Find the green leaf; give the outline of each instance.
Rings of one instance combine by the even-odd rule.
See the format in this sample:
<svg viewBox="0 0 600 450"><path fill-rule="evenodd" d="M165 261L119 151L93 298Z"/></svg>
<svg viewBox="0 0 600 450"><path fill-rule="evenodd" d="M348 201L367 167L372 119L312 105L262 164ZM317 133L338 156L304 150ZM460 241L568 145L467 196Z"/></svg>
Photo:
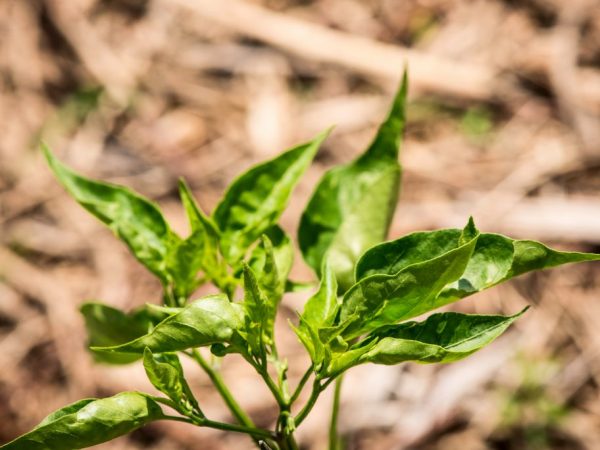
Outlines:
<svg viewBox="0 0 600 450"><path fill-rule="evenodd" d="M318 372L321 368L324 360L330 353L328 346L330 339L319 336L323 329L330 329L335 319L340 306L337 294L337 283L334 272L326 262L322 273L322 279L316 293L308 300L300 317L300 322L298 327L290 325L310 355L313 363L313 369Z"/></svg>
<svg viewBox="0 0 600 450"><path fill-rule="evenodd" d="M264 355L264 351L272 345L274 340L274 325L278 306L285 290L288 275L291 269L293 260L293 248L290 239L279 226L273 226L262 236L259 244L254 248L248 265L244 267L243 273L245 294L246 324L247 339L253 355ZM260 274L259 278L255 274Z"/></svg>
<svg viewBox="0 0 600 450"><path fill-rule="evenodd" d="M197 263L206 275L212 280L218 281L222 277L221 264L218 257L219 239L219 231L211 218L206 216L195 200L191 191L183 179L179 180L179 190L181 199L183 204L192 230L192 234L189 239L193 236L197 236L196 241Z"/></svg>
<svg viewBox="0 0 600 450"><path fill-rule="evenodd" d="M322 342L314 326L300 317L300 323L298 327L289 322L290 326L297 336L300 341L306 349L313 363L313 370L318 373L324 365L328 364L331 352Z"/></svg>
<svg viewBox="0 0 600 450"><path fill-rule="evenodd" d="M338 312L341 303L338 299L338 288L335 274L329 263L325 262L322 277L318 290L306 303L301 317L305 322L310 324L317 329L331 326Z"/></svg>
<svg viewBox="0 0 600 450"><path fill-rule="evenodd" d="M396 364L407 361L415 361L425 363L443 363L456 361L462 359L489 344L504 332L512 322L524 313L526 309L515 315L511 316L489 315L470 315L451 312L434 314L422 322L409 322L376 330L368 339L377 340L377 344L370 350L360 357L360 362L371 362L379 364Z"/></svg>
<svg viewBox="0 0 600 450"><path fill-rule="evenodd" d="M61 163L51 152L48 147L42 146L49 165L58 179L77 202L104 223L121 239L125 242L137 259L153 273L160 278L164 285L171 281L167 269L167 257L172 244L180 239L173 233L156 205L125 187L88 179L76 173Z"/></svg>
<svg viewBox="0 0 600 450"><path fill-rule="evenodd" d="M329 377L335 377L352 367L367 361L362 360L365 354L366 354L374 348L378 341L375 339L371 339L360 343L356 348L351 348L345 351L334 353L328 365L324 365L322 372L316 376L320 378Z"/></svg>
<svg viewBox="0 0 600 450"><path fill-rule="evenodd" d="M327 131L319 134L316 138L309 142L296 147L271 160L254 167L235 180L231 185L214 213L215 220L221 231L221 250L229 263L235 265L244 255L251 244L257 240L259 236L276 223L287 204L292 191L302 175L311 162L319 147L328 134Z"/></svg>
<svg viewBox="0 0 600 450"><path fill-rule="evenodd" d="M272 307L264 294L261 290L255 274L248 265L244 265L243 269L244 283L244 304L245 315L244 330L245 338L248 344L248 349L251 355L261 361L265 360L268 351L267 347L273 344L272 326L273 322L272 317Z"/></svg>
<svg viewBox="0 0 600 450"><path fill-rule="evenodd" d="M163 418L163 414L159 405L146 395L138 392L124 392L108 398L81 400L51 414L30 432L1 447L5 450L69 450L85 448L109 441L139 428L152 421Z"/></svg>
<svg viewBox="0 0 600 450"><path fill-rule="evenodd" d="M144 349L143 363L148 378L156 389L167 395L180 409L184 413L188 413L192 412L202 414L197 402L184 376L183 369L177 355L173 353L169 353L153 354L149 348Z"/></svg>
<svg viewBox="0 0 600 450"><path fill-rule="evenodd" d="M530 240L521 240L515 241L505 238L513 242L514 248L514 254L512 264L509 271L502 281L506 280L531 271L551 268L570 263L600 260L600 254L573 252L563 252L554 250L538 242Z"/></svg>
<svg viewBox="0 0 600 450"><path fill-rule="evenodd" d="M88 335L88 346L95 347L114 346L128 342L146 334L152 324L148 316L142 311L138 311L130 314L126 314L117 309L101 303L95 302L89 302L82 305L80 310L85 320L85 324ZM92 352L94 359L98 362L113 364L126 364L138 360L140 355L128 354L111 354Z"/></svg>
<svg viewBox="0 0 600 450"><path fill-rule="evenodd" d="M556 251L538 242L529 240L514 240L498 234L483 234L480 238L469 263L461 279L447 286L441 293L437 305L442 306L514 278L530 271L547 269L571 263L600 260L600 255L591 253L567 252Z"/></svg>
<svg viewBox="0 0 600 450"><path fill-rule="evenodd" d="M285 291L287 282L287 278L292 267L294 252L291 240L279 226L273 226L262 235L259 243L253 250L248 264L255 273L262 273L258 281L260 288L276 307Z"/></svg>
<svg viewBox="0 0 600 450"><path fill-rule="evenodd" d="M459 279L447 285L441 292L435 303L436 307L440 307L530 271L546 269L569 263L600 260L600 255L590 253L562 252L551 249L539 242L515 240L498 234L484 233L479 236L477 243L464 272ZM375 274L395 274L412 264L421 263L438 257L454 248L461 232L457 228L437 231L413 233L402 238L375 246L366 252L357 264L356 276L359 281Z"/></svg>
<svg viewBox="0 0 600 450"><path fill-rule="evenodd" d="M188 305L179 312L165 319L147 334L132 341L121 345L108 347L94 347L93 350L104 352L133 353L142 354L147 346L154 353L181 351L191 348L210 345L214 343L229 343L236 332L243 325L243 312L241 306L230 302L224 294L206 296Z"/></svg>
<svg viewBox="0 0 600 450"><path fill-rule="evenodd" d="M433 259L456 248L461 234L461 229L445 229L428 232L420 232L412 233L401 238L374 246L364 253L356 265L356 279L360 281L368 276L378 274L394 274L411 265Z"/></svg>
<svg viewBox="0 0 600 450"><path fill-rule="evenodd" d="M364 154L350 164L332 169L325 174L317 186L302 216L298 233L299 245L305 260L318 275L324 258L328 259L334 269L342 292L348 289L354 282L354 265L364 251L385 239L395 210L398 194L401 175L401 170L398 160L399 143L404 129L407 80L405 72L402 84L397 94L388 117L380 127L374 140Z"/></svg>
<svg viewBox="0 0 600 450"><path fill-rule="evenodd" d="M419 315L437 308L436 298L445 286L459 279L465 271L477 243L479 234L471 219L457 240L455 248L432 259L409 265L394 274L375 274L364 278L352 287L344 296L340 313L340 323L353 316L358 317L343 331L342 336L348 340L382 326L396 323Z"/></svg>
<svg viewBox="0 0 600 450"><path fill-rule="evenodd" d="M167 256L167 270L170 276L173 281L172 285L173 293L177 299L176 304L183 305L198 286L200 282L198 275L199 270L203 267L206 236L202 231L194 231L189 237L184 240L178 240L172 244Z"/></svg>

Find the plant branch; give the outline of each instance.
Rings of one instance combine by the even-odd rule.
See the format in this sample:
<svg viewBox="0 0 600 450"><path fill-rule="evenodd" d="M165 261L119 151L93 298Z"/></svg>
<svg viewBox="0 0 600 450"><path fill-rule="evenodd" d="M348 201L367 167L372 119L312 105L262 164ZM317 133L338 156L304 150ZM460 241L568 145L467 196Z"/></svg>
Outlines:
<svg viewBox="0 0 600 450"><path fill-rule="evenodd" d="M274 361L274 365L276 369L279 388L279 392L280 391L285 403L289 406L291 403L289 393L289 389L287 381L287 363L284 363L279 357L279 355L275 341L273 341L272 350Z"/></svg>
<svg viewBox="0 0 600 450"><path fill-rule="evenodd" d="M329 450L338 450L339 446L339 438L337 429L338 427L338 420L340 404L341 390L342 383L343 379L343 375L335 379L335 388L333 400L331 419L329 431Z"/></svg>
<svg viewBox="0 0 600 450"><path fill-rule="evenodd" d="M313 366L311 363L311 365L304 374L299 382L299 383L291 397L289 402L292 404L297 400L310 376L312 373Z"/></svg>
<svg viewBox="0 0 600 450"><path fill-rule="evenodd" d="M239 423L247 427L254 427L254 423L237 402L225 384L219 373L214 370L211 366L204 358L197 349L194 349L190 352L185 352L185 354L191 357L199 364L209 377L213 383L233 415L237 419Z"/></svg>
<svg viewBox="0 0 600 450"><path fill-rule="evenodd" d="M306 404L294 419L295 425L298 426L300 425L310 412L314 406L320 394L324 388L320 384L319 380L315 380L313 384L313 388L312 389L311 394Z"/></svg>
<svg viewBox="0 0 600 450"><path fill-rule="evenodd" d="M273 380L268 372L266 365L262 365L258 364L250 358L246 357L245 358L255 369L265 382L267 386L272 393L278 405L282 411L289 409L289 402L285 399L276 383ZM266 358L261 360L266 361Z"/></svg>
<svg viewBox="0 0 600 450"><path fill-rule="evenodd" d="M182 422L210 428L247 434L256 438L267 439L271 440L275 439L275 435L270 431L254 427L250 427L215 421L204 418L175 416L166 415L162 417L167 420Z"/></svg>
<svg viewBox="0 0 600 450"><path fill-rule="evenodd" d="M284 397L280 389L275 383L269 374L266 370L260 370L257 366L257 370L267 385L269 389L272 393L281 411L289 410L289 403Z"/></svg>
<svg viewBox="0 0 600 450"><path fill-rule="evenodd" d="M164 415L162 418L166 420L182 422L190 424L197 425L197 422L187 417L178 416Z"/></svg>
<svg viewBox="0 0 600 450"><path fill-rule="evenodd" d="M254 427L250 427L226 423L204 419L198 423L198 425L221 430L242 433L247 434L256 438L266 439L271 440L275 438L275 434L267 430Z"/></svg>
<svg viewBox="0 0 600 450"><path fill-rule="evenodd" d="M291 434L286 434L280 439L279 443L278 443L282 450L299 450L299 447L293 435Z"/></svg>

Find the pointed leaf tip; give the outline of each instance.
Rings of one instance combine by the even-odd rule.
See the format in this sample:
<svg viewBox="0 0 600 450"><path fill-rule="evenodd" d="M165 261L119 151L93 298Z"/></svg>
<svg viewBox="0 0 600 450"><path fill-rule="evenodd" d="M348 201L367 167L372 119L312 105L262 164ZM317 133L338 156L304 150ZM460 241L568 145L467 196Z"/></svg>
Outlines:
<svg viewBox="0 0 600 450"><path fill-rule="evenodd" d="M311 163L321 144L329 133L328 129L310 140L292 148L270 160L254 166L234 180L213 213L213 217L221 231L221 250L226 260L232 265L239 267L240 260L244 258L251 245L267 230L275 225L286 207L294 189Z"/></svg>

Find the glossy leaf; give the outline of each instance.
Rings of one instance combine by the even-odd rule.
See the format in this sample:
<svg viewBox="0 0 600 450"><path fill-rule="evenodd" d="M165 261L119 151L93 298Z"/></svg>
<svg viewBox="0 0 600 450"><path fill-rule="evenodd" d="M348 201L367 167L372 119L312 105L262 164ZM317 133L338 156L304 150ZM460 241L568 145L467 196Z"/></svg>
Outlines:
<svg viewBox="0 0 600 450"><path fill-rule="evenodd" d="M327 258L335 272L342 292L346 290L354 283L354 267L361 254L369 248L385 239L395 210L398 194L401 172L398 160L398 150L405 123L405 106L407 87L406 73L387 118L380 127L374 140L364 154L350 164L332 169L325 174L317 186L302 216L298 233L299 245L306 262L319 274L323 259Z"/></svg>
<svg viewBox="0 0 600 450"><path fill-rule="evenodd" d="M1 447L5 450L69 450L85 448L105 442L128 433L152 421L163 418L163 414L159 405L146 395L136 392L124 392L108 398L100 399L88 399L79 401L51 414L30 432Z"/></svg>
<svg viewBox="0 0 600 450"><path fill-rule="evenodd" d="M344 296L339 318L342 323L351 316L357 316L356 320L347 327L342 334L345 339L351 339L381 326L393 324L419 315L437 308L436 299L445 286L460 279L466 268L477 242L479 235L471 219L458 239L455 248L433 259L407 266L395 274L377 274L366 277L353 286Z"/></svg>
<svg viewBox="0 0 600 450"><path fill-rule="evenodd" d="M514 248L514 255L510 270L502 280L503 281L534 270L539 270L556 267L561 265L570 263L600 260L600 254L573 252L563 252L554 250L538 242L530 240L523 240L513 241L508 238L504 238L513 242Z"/></svg>
<svg viewBox="0 0 600 450"><path fill-rule="evenodd" d="M214 218L221 232L221 249L225 257L231 264L235 264L243 257L247 250L264 232L277 223L280 216L287 204L293 189L311 162L321 144L329 132L325 132L320 134L310 142L300 145L284 153L273 159L252 168L235 180L230 186L223 199L217 207L214 213Z"/></svg>
<svg viewBox="0 0 600 450"><path fill-rule="evenodd" d="M143 363L148 378L155 388L165 394L185 413L193 412L200 413L200 409L196 400L193 395L185 378L181 364L176 354L172 353L153 354L147 347L144 352Z"/></svg>
<svg viewBox="0 0 600 450"><path fill-rule="evenodd" d="M307 351L313 363L313 369L315 372L319 372L324 364L326 365L330 357L330 351L323 343L320 338L317 331L313 325L307 322L300 316L300 323L298 327L294 326L290 321L290 326Z"/></svg>
<svg viewBox="0 0 600 450"><path fill-rule="evenodd" d="M268 300L260 288L255 273L248 265L244 265L243 273L244 279L244 307L245 311L244 336L247 342L249 351L251 355L259 360L264 361L267 354L267 349L272 343L272 315L273 309Z"/></svg>
<svg viewBox="0 0 600 450"><path fill-rule="evenodd" d="M195 200L191 191L183 179L179 180L179 190L181 199L185 209L192 232L192 234L189 239L193 236L198 236L196 249L199 266L208 277L213 280L218 280L222 275L221 270L221 266L218 255L219 241L219 232L212 219L203 212Z"/></svg>
<svg viewBox="0 0 600 450"><path fill-rule="evenodd" d="M294 251L290 239L279 226L273 226L266 233L262 235L258 245L254 248L250 256L249 265L255 273L260 273L261 275L258 279L259 285L261 289L273 304L276 308L285 290L287 282L287 278L292 267Z"/></svg>
<svg viewBox="0 0 600 450"><path fill-rule="evenodd" d="M95 347L114 346L128 342L146 334L151 326L151 322L146 314L142 311L138 311L130 314L126 314L120 310L98 302L89 302L82 305L80 310L85 320L85 324L88 335L88 346ZM94 359L98 362L114 364L126 364L137 360L141 356L133 354L111 354L92 352Z"/></svg>
<svg viewBox="0 0 600 450"><path fill-rule="evenodd" d="M539 242L512 239L498 234L482 233L479 238L465 270L461 277L444 288L436 301L436 307L440 307L530 271L546 269L570 263L600 260L600 255L590 253L562 252L551 249ZM430 260L437 257L454 247L461 232L457 228L437 231L413 233L402 238L375 246L364 254L357 264L356 273L357 279L361 280L375 274L395 274L409 265Z"/></svg>
<svg viewBox="0 0 600 450"><path fill-rule="evenodd" d="M49 165L58 179L77 202L104 223L121 239L125 242L137 259L166 284L170 282L167 267L167 257L171 246L180 239L173 233L156 205L125 187L93 180L81 176L64 165L44 146L44 152Z"/></svg>
<svg viewBox="0 0 600 450"><path fill-rule="evenodd" d="M361 359L376 346L378 341L375 339L371 339L360 343L356 348L351 348L345 351L334 353L331 358L328 364L323 367L321 372L317 376L321 378L328 377L335 377L352 367L367 361Z"/></svg>
<svg viewBox="0 0 600 450"><path fill-rule="evenodd" d="M337 281L333 270L330 265L326 261L322 274L322 278L318 290L306 303L302 315L302 319L317 329L332 325L342 301L338 301L338 290Z"/></svg>
<svg viewBox="0 0 600 450"><path fill-rule="evenodd" d="M147 346L154 353L181 351L191 348L210 345L216 343L228 343L243 323L243 313L240 305L230 302L224 294L206 296L186 306L178 313L168 317L147 334L132 341L118 346L106 347L94 347L93 350L105 352L134 353L142 354Z"/></svg>
<svg viewBox="0 0 600 450"><path fill-rule="evenodd" d="M172 280L171 288L176 300L176 305L183 305L187 299L194 291L200 283L198 275L199 270L203 267L206 236L202 231L193 231L189 237L183 240L178 240L173 242L169 250L167 257L167 270Z"/></svg>
<svg viewBox="0 0 600 450"><path fill-rule="evenodd" d="M371 248L363 254L356 266L356 278L358 282L368 276L378 274L394 274L408 266L438 257L457 247L458 240L461 234L461 229L446 229L442 230L412 233L396 240L382 243Z"/></svg>
<svg viewBox="0 0 600 450"><path fill-rule="evenodd" d="M361 362L371 362L379 364L396 364L406 361L414 361L426 363L442 363L456 361L469 355L489 344L504 332L517 318L523 314L525 310L513 316L487 315L470 315L451 312L434 314L422 322L409 322L376 330L369 338L379 340L375 346L361 357Z"/></svg>
<svg viewBox="0 0 600 450"><path fill-rule="evenodd" d="M297 328L292 327L300 340L308 351L313 362L313 367L317 372L321 370L322 364L326 364L331 355L331 343L344 328L333 325L341 304L338 298L338 289L335 275L329 264L325 263L320 284L318 290L306 303Z"/></svg>

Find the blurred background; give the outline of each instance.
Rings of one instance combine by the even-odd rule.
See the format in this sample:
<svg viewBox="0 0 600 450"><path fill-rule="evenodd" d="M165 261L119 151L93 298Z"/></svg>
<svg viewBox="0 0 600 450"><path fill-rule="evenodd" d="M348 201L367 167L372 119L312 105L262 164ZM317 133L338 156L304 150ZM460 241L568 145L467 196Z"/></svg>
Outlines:
<svg viewBox="0 0 600 450"><path fill-rule="evenodd" d="M63 192L43 163L37 144L43 138L65 162L90 176L124 184L158 201L176 230L186 233L186 223L177 196L177 177L186 177L206 211L211 210L234 175L333 124L337 126L294 196L281 223L294 236L303 206L324 169L349 161L365 148L388 107L406 62L410 73L409 122L401 156L404 169L403 190L391 237L422 229L463 226L470 214L482 230L544 241L562 249L600 252L600 2L591 0L21 0L0 0L0 443L29 429L50 411L83 397L110 395L128 389L152 391L140 364L121 367L95 366L85 348L85 332L77 308L85 299L98 299L123 310L160 299L160 285L130 256L125 247ZM535 305L506 336L467 360L447 366L371 366L354 369L344 383L341 425L349 449L600 449L600 264L590 263L532 275L465 300L452 308L467 312L514 313L527 304ZM157 423L97 449L251 449L247 438L173 423ZM227 357L221 369L237 395L260 425L271 426L277 410L262 382L235 357ZM294 383L306 366L305 354L284 323L302 304L303 295L285 299L278 328ZM326 394L298 434L304 448L325 449L329 400ZM185 368L204 410L216 419L231 420L205 376L187 363ZM298 255L293 278L310 281L311 274Z"/></svg>

